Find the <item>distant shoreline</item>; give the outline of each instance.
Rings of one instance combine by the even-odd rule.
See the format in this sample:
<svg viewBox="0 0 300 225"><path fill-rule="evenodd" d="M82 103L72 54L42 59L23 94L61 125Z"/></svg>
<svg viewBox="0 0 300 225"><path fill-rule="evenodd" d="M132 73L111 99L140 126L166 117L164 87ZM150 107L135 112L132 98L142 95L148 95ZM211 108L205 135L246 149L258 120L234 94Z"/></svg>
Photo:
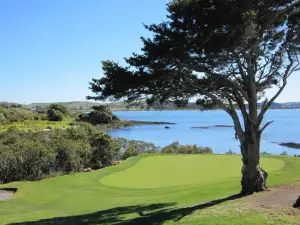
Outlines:
<svg viewBox="0 0 300 225"><path fill-rule="evenodd" d="M224 110L220 108L214 109L188 109L186 108L170 109L137 109L117 108L110 108L113 112L128 111L126 112L143 111L211 111ZM268 110L291 110L300 109L300 107L291 108L289 107L284 107L279 108L271 108ZM241 109L235 109L238 111Z"/></svg>

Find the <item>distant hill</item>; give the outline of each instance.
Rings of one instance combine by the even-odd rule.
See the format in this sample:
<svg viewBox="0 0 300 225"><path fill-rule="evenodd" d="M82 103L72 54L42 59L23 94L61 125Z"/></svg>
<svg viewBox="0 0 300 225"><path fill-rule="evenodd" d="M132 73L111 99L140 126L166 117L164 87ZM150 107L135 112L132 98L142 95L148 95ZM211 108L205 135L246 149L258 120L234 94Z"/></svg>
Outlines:
<svg viewBox="0 0 300 225"><path fill-rule="evenodd" d="M100 105L100 103L85 101L73 101L71 102L55 102L55 103L63 105L68 108L70 109L77 110L87 110L91 108L93 106ZM41 107L43 108L48 107L48 106L53 103L31 103L33 104L25 105L24 106L25 108L29 108L33 109L37 107Z"/></svg>
<svg viewBox="0 0 300 225"><path fill-rule="evenodd" d="M285 103L280 104L286 107L299 108L300 108L300 102L288 102L286 103Z"/></svg>
<svg viewBox="0 0 300 225"><path fill-rule="evenodd" d="M140 104L132 105L130 106L125 103L102 103L86 101L72 101L70 102L55 102L55 103L64 105L65 106L71 110L90 110L92 106L103 105L108 105L111 109L120 110L129 109L133 109L137 110L146 108L146 104ZM38 108L44 108L48 107L48 106L53 103L33 103L25 105L17 104L19 103L5 102L0 102L0 105L8 106L9 107L13 106L18 107L16 106L21 106L28 109L35 110ZM271 108L282 109L287 108L300 108L300 102L287 102L285 103L273 103ZM175 104L171 103L167 103L157 107L157 109L176 109L176 108ZM196 105L196 103L191 102L184 108L189 109L196 109L200 107ZM258 107L262 107L262 103L258 103Z"/></svg>

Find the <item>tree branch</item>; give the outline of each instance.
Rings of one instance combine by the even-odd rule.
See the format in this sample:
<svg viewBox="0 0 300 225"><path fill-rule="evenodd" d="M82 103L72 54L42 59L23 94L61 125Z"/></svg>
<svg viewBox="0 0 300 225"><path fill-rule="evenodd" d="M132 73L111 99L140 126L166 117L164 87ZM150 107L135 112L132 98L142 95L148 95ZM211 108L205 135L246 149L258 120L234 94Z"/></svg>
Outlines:
<svg viewBox="0 0 300 225"><path fill-rule="evenodd" d="M260 134L263 133L263 132L268 126L274 122L274 120L272 121L270 121L265 124L260 130Z"/></svg>
<svg viewBox="0 0 300 225"><path fill-rule="evenodd" d="M269 101L264 107L262 107L261 111L258 117L258 125L260 125L266 112L277 98L282 92L284 89L287 83L287 79L291 73L292 71L291 70L294 64L294 61L292 57L290 52L287 52L288 56L288 58L290 62L286 69L282 79L283 79L283 83L282 85L277 92Z"/></svg>

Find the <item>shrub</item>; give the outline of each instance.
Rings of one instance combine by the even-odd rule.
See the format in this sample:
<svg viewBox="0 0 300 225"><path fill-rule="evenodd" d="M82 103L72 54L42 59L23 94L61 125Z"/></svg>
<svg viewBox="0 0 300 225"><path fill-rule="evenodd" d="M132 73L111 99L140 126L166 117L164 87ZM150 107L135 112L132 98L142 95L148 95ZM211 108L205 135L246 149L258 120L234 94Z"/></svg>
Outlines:
<svg viewBox="0 0 300 225"><path fill-rule="evenodd" d="M7 120L3 113L0 113L0 124L3 124L7 122Z"/></svg>
<svg viewBox="0 0 300 225"><path fill-rule="evenodd" d="M112 114L112 120L115 121L120 121L120 119L114 114Z"/></svg>
<svg viewBox="0 0 300 225"><path fill-rule="evenodd" d="M172 154L176 152L173 150L173 148L166 146L168 147L164 147L162 150L162 153L165 154Z"/></svg>
<svg viewBox="0 0 300 225"><path fill-rule="evenodd" d="M16 147L19 151L20 149L20 156L22 168L22 172L21 173L22 179L27 180L38 180L42 178L43 174L49 174L54 162L54 155L46 146L41 143L37 142L26 141L22 143L19 143Z"/></svg>
<svg viewBox="0 0 300 225"><path fill-rule="evenodd" d="M104 105L100 105L96 106L90 107L96 111L106 112L110 114L112 114L111 110L106 106Z"/></svg>
<svg viewBox="0 0 300 225"><path fill-rule="evenodd" d="M229 151L224 154L233 155L237 154L238 153L231 151L233 150L229 150Z"/></svg>
<svg viewBox="0 0 300 225"><path fill-rule="evenodd" d="M53 174L79 172L86 168L90 168L97 169L112 165L115 160L119 159L120 145L116 142L108 135L98 132L92 125L78 123L77 127L69 128L65 130L52 130L48 132L20 132L12 127L8 132L0 133L0 183L22 180L38 180Z"/></svg>
<svg viewBox="0 0 300 225"><path fill-rule="evenodd" d="M265 152L261 152L261 155L264 155L262 156L267 155L271 155L273 154L263 151Z"/></svg>
<svg viewBox="0 0 300 225"><path fill-rule="evenodd" d="M167 146L162 149L162 153L167 154L205 154L212 153L212 149L207 147L200 147L196 145L180 145L179 142L173 142L173 143Z"/></svg>
<svg viewBox="0 0 300 225"><path fill-rule="evenodd" d="M127 140L123 138L116 138L115 140L118 144L120 146L121 152L122 153L121 156L122 159L125 159L129 157L138 155L146 153L156 153L160 151L160 148L156 146L152 143L142 141L128 140ZM137 154L135 153L136 151L137 153Z"/></svg>
<svg viewBox="0 0 300 225"><path fill-rule="evenodd" d="M61 112L57 110L51 109L49 109L48 112L48 120L51 121L63 121L64 117L64 114Z"/></svg>
<svg viewBox="0 0 300 225"><path fill-rule="evenodd" d="M98 106L93 106L94 111L91 112L87 114L88 113L83 113L79 115L77 121L88 122L94 125L101 124L106 124L110 123L114 120L116 121L120 119L115 115L112 114L112 111L106 106L100 105Z"/></svg>
<svg viewBox="0 0 300 225"><path fill-rule="evenodd" d="M106 112L97 111L93 111L88 114L87 121L88 122L94 125L101 124L107 124L112 122L112 115Z"/></svg>
<svg viewBox="0 0 300 225"><path fill-rule="evenodd" d="M10 123L12 122L16 122L33 119L34 115L33 113L25 109L21 108L2 107L0 105L0 124Z"/></svg>
<svg viewBox="0 0 300 225"><path fill-rule="evenodd" d="M79 143L65 139L62 139L55 143L54 149L56 153L55 162L55 171L61 171L69 173L70 172L78 172L82 170L83 168L83 163L78 152L80 152L82 147Z"/></svg>
<svg viewBox="0 0 300 225"><path fill-rule="evenodd" d="M137 151L137 149L132 146L131 146L129 147L125 150L125 151L122 156L122 160L123 158L124 160L131 157L136 156L140 153Z"/></svg>
<svg viewBox="0 0 300 225"><path fill-rule="evenodd" d="M12 154L9 153L9 151L0 151L0 183L4 183L20 180L21 177L19 175L21 171L20 164L17 157Z"/></svg>
<svg viewBox="0 0 300 225"><path fill-rule="evenodd" d="M47 111L48 119L51 121L62 121L66 115L67 116L69 114L68 110L65 106L58 104L51 104L48 109Z"/></svg>
<svg viewBox="0 0 300 225"><path fill-rule="evenodd" d="M42 178L43 174L49 174L50 172L51 166L54 162L54 156L53 152L49 151L46 146L39 142L28 140L20 140L12 145L2 148L0 155L1 155L0 164L0 181L4 182L8 182L20 180L38 180Z"/></svg>
<svg viewBox="0 0 300 225"><path fill-rule="evenodd" d="M283 152L279 154L283 156L284 156L288 155L287 151L283 151Z"/></svg>
<svg viewBox="0 0 300 225"><path fill-rule="evenodd" d="M93 169L98 169L112 165L114 159L116 159L118 155L120 150L120 146L109 137L111 136L101 133L96 133L91 137L90 142L92 150L91 167Z"/></svg>

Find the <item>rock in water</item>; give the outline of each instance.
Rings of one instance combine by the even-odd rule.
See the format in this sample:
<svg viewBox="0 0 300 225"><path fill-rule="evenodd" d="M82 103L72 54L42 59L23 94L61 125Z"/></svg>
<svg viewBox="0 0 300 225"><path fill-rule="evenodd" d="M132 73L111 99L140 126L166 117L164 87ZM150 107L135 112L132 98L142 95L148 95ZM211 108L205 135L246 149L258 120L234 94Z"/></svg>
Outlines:
<svg viewBox="0 0 300 225"><path fill-rule="evenodd" d="M166 125L165 129L169 129L171 127L167 126Z"/></svg>
<svg viewBox="0 0 300 225"><path fill-rule="evenodd" d="M294 208L300 208L300 195L299 197L294 205Z"/></svg>

